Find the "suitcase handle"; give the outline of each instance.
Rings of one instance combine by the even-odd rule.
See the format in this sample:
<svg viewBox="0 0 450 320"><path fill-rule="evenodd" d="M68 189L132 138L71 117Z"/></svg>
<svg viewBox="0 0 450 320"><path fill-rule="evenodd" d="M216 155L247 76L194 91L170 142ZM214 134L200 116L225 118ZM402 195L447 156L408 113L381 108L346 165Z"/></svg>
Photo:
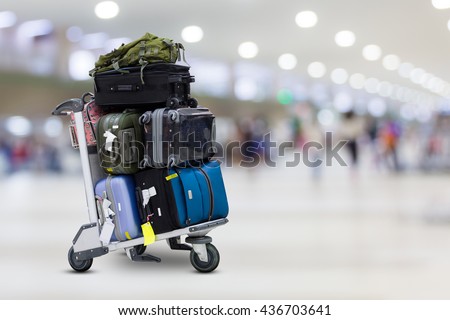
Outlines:
<svg viewBox="0 0 450 320"><path fill-rule="evenodd" d="M53 110L52 115L58 116L67 115L71 112L79 112L83 111L84 107L84 103L82 99L77 98L73 98L65 101L61 103Z"/></svg>

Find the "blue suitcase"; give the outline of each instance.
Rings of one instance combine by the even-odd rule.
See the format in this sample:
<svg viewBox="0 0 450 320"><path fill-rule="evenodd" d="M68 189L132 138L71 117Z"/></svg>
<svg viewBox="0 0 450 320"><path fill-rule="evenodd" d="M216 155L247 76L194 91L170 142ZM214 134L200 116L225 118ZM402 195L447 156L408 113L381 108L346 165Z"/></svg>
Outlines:
<svg viewBox="0 0 450 320"><path fill-rule="evenodd" d="M142 223L148 220L152 223L154 231L158 234L208 221L227 217L229 208L219 161L210 161L197 166L182 168L173 167L169 169L152 169L144 170L134 175L136 183L136 194L138 198L138 205ZM147 201L143 201L143 196L146 190L154 188L154 196L150 197Z"/></svg>
<svg viewBox="0 0 450 320"><path fill-rule="evenodd" d="M130 175L109 175L108 177L99 181L95 187L95 193L98 199L102 202L106 199L110 201L111 205L109 207L115 215L111 218L115 226L114 231L111 237L111 241L123 241L137 238L142 236L142 232L136 200L134 178ZM101 210L103 215L106 210Z"/></svg>
<svg viewBox="0 0 450 320"><path fill-rule="evenodd" d="M220 166L220 162L215 160L203 164L197 167L179 168L174 167L170 169L168 177L172 187L177 209L177 219L180 226L183 227L203 222L227 217L229 208L224 184Z"/></svg>

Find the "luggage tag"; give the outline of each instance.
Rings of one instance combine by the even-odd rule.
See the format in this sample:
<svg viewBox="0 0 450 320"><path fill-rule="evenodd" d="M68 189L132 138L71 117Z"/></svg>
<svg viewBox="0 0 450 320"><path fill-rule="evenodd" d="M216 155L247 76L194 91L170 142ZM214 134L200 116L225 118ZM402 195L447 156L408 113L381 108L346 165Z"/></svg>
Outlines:
<svg viewBox="0 0 450 320"><path fill-rule="evenodd" d="M155 187L153 187L146 189L142 190L142 197L143 201L142 206L145 207L148 203L151 197L156 196L157 194Z"/></svg>
<svg viewBox="0 0 450 320"><path fill-rule="evenodd" d="M105 147L106 151L112 152L113 143L116 138L117 140L117 136L110 132L112 131L108 130L102 135L106 138Z"/></svg>
<svg viewBox="0 0 450 320"><path fill-rule="evenodd" d="M112 219L115 215L114 211L113 211L109 208L111 204L109 200L105 198L102 202L102 206L103 212L105 219L100 236L100 240L103 244L104 245L108 245L110 242L113 233L115 228L115 226Z"/></svg>
<svg viewBox="0 0 450 320"><path fill-rule="evenodd" d="M156 237L153 229L148 217L147 216L147 221L146 223L141 225L142 231L144 238L144 246L146 246L155 242L156 241Z"/></svg>

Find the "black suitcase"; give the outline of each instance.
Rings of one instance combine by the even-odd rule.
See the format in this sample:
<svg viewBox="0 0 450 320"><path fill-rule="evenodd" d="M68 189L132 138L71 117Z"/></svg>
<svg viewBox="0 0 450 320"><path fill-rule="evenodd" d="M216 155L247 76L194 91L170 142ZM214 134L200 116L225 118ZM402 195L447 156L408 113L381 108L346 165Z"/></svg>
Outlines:
<svg viewBox="0 0 450 320"><path fill-rule="evenodd" d="M181 227L181 225L177 224L172 215L172 212L176 212L176 202L169 182L165 178L168 174L168 169L146 169L148 170L143 170L133 175L135 179L137 204L142 224L143 223L150 222L155 233L158 234L171 231Z"/></svg>
<svg viewBox="0 0 450 320"><path fill-rule="evenodd" d="M197 107L197 100L190 96L190 83L195 81L194 76L190 75L189 67L181 65L165 63L149 64L146 68L137 67L125 68L118 71L114 70L95 74L94 78L95 100L96 104L100 106L124 106L145 107L150 108L157 105L161 106L162 103L169 107L175 108L181 106Z"/></svg>
<svg viewBox="0 0 450 320"><path fill-rule="evenodd" d="M215 138L215 116L208 108L202 107L195 108L180 108L176 109L166 108L159 108L153 111L147 111L141 116L139 120L144 129L144 160L140 167L147 167L158 168L175 166L187 161L208 159L214 156L215 152L214 148Z"/></svg>

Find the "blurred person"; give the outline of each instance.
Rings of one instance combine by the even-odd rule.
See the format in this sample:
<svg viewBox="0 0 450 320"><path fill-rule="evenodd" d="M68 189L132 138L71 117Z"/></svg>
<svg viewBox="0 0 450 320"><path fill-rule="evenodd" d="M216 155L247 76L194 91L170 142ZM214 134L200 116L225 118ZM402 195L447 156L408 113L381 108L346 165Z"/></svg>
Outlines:
<svg viewBox="0 0 450 320"><path fill-rule="evenodd" d="M360 137L364 136L365 132L365 123L363 119L355 114L352 110L343 114L343 118L341 122L340 126L338 130L338 134L340 139L347 141L345 146L349 152L351 164L351 168L357 168L359 164L360 156L358 141Z"/></svg>
<svg viewBox="0 0 450 320"><path fill-rule="evenodd" d="M9 143L7 143L6 139L1 139L0 137L0 173L5 174L7 174L11 172L11 147Z"/></svg>
<svg viewBox="0 0 450 320"><path fill-rule="evenodd" d="M30 161L31 147L26 139L18 139L13 142L11 149L11 154L10 158L11 164L11 172L15 172L23 170L28 168Z"/></svg>
<svg viewBox="0 0 450 320"><path fill-rule="evenodd" d="M304 123L304 132L303 136L304 138L304 142L303 146L306 147L309 143L313 143L316 145L325 145L325 133L323 129L318 122L314 116L311 121ZM315 180L321 178L322 174L322 166L324 165L322 161L323 155L323 150L315 147L311 147L303 151L302 155L307 158L305 163L309 164L308 167L310 167L312 171L312 176Z"/></svg>
<svg viewBox="0 0 450 320"><path fill-rule="evenodd" d="M383 124L379 132L380 140L382 147L382 155L384 163L387 165L388 169L392 170L396 172L400 171L400 166L398 156L398 148L399 140L401 135L401 131L399 123L393 119L387 119Z"/></svg>

